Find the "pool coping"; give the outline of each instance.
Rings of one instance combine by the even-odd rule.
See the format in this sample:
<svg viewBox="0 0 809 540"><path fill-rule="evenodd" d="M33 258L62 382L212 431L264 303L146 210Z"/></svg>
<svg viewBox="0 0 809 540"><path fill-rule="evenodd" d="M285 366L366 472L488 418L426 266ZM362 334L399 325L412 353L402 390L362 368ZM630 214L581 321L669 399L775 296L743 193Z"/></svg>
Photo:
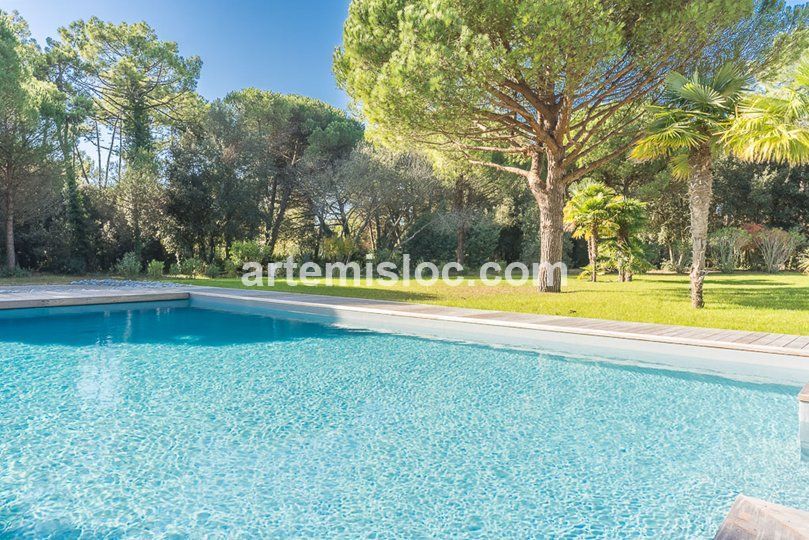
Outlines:
<svg viewBox="0 0 809 540"><path fill-rule="evenodd" d="M127 288L68 286L49 287L49 286L8 287L12 292L0 291L0 310L27 308L69 306L190 299L196 297L237 301L259 302L280 307L320 309L339 312L358 313L516 329L644 342L778 355L809 359L809 335L780 334L620 321L474 309L369 299L247 289L237 289L196 286L181 286L169 288Z"/></svg>
<svg viewBox="0 0 809 540"><path fill-rule="evenodd" d="M13 296L7 299L8 294L0 292L0 310L59 307L112 304L136 302L150 302L176 300L189 300L190 294L186 291L179 291L169 292L165 290L135 291L116 290L107 294L97 294L104 291L93 290L91 294L80 294L88 291L77 291L77 294L52 294L43 295L31 294L29 298L23 297L28 295Z"/></svg>
<svg viewBox="0 0 809 540"><path fill-rule="evenodd" d="M265 302L269 304L321 308L333 310L441 321L599 337L675 345L682 345L809 358L809 336L738 331L707 328L639 323L498 311L469 309L426 304L415 304L354 298L267 291L258 291L235 289L207 288L192 291L193 296L234 300L248 300ZM711 339L691 337L702 332L713 338L722 335L723 339ZM768 345L754 344L752 337L762 341L765 335ZM797 341L806 347L796 348L787 346ZM768 343L787 343L773 346Z"/></svg>

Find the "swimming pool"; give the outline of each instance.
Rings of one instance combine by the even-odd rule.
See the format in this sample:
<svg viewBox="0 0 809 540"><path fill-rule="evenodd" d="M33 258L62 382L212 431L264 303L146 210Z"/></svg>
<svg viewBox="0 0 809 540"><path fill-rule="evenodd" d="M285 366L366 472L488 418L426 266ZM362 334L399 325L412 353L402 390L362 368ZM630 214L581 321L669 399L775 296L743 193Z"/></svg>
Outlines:
<svg viewBox="0 0 809 540"><path fill-rule="evenodd" d="M142 537L147 535L302 537L649 537L712 537L738 493L801 508L809 508L809 465L799 460L796 387L737 382L722 378L626 366L534 351L497 349L471 344L346 329L264 316L195 308L178 302L85 309L17 310L0 318L0 535Z"/></svg>

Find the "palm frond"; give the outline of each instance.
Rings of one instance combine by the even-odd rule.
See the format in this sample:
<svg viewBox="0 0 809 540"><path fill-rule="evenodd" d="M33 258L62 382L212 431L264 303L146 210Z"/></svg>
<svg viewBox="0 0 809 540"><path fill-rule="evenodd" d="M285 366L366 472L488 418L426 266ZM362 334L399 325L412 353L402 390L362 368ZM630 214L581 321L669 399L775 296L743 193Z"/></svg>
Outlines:
<svg viewBox="0 0 809 540"><path fill-rule="evenodd" d="M679 152L671 156L670 163L670 169L673 176L678 179L683 180L687 179L691 174L691 165L689 159L689 154L686 152Z"/></svg>
<svg viewBox="0 0 809 540"><path fill-rule="evenodd" d="M728 101L721 93L708 85L696 83L692 81L682 86L679 92L679 97L690 104L691 106L699 109L707 107L718 108L726 108Z"/></svg>
<svg viewBox="0 0 809 540"><path fill-rule="evenodd" d="M731 100L736 96L741 93L750 82L749 77L745 76L735 65L728 63L720 67L714 74L709 84L711 88L717 91L724 97Z"/></svg>
<svg viewBox="0 0 809 540"><path fill-rule="evenodd" d="M738 107L737 115L729 125L723 136L723 141L734 154L741 159L749 161L772 161L799 164L809 163L809 94L794 86L790 88L771 89L768 94L747 96Z"/></svg>
<svg viewBox="0 0 809 540"><path fill-rule="evenodd" d="M667 92L673 95L678 95L680 90L683 86L689 82L687 78L681 74L676 72L671 72L666 78L665 83L665 87Z"/></svg>
<svg viewBox="0 0 809 540"><path fill-rule="evenodd" d="M797 66L795 71L794 82L797 87L809 88L809 59L803 59Z"/></svg>

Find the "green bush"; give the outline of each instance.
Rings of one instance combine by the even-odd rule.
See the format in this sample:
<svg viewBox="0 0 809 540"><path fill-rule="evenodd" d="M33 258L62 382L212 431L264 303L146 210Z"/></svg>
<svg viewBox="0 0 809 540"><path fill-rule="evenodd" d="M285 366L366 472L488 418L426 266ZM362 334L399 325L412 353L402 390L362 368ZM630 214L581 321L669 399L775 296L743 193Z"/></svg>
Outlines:
<svg viewBox="0 0 809 540"><path fill-rule="evenodd" d="M210 278L215 278L220 276L222 272L221 268L217 263L212 263L204 267L204 275Z"/></svg>
<svg viewBox="0 0 809 540"><path fill-rule="evenodd" d="M358 253L359 249L355 242L351 238L334 236L329 238L324 239L322 246L322 254L325 260L336 262L348 262L354 255Z"/></svg>
<svg viewBox="0 0 809 540"><path fill-rule="evenodd" d="M147 265L147 274L150 278L155 279L160 279L163 275L164 269L164 265L163 261L155 260L151 260Z"/></svg>
<svg viewBox="0 0 809 540"><path fill-rule="evenodd" d="M133 277L138 276L141 272L142 268L140 260L134 252L127 252L116 264L114 270L116 274L126 277Z"/></svg>
<svg viewBox="0 0 809 540"><path fill-rule="evenodd" d="M724 227L713 233L710 238L710 243L711 249L716 265L722 272L729 273L733 272L739 265L741 258L743 248L751 241L752 237L746 230L733 227Z"/></svg>
<svg viewBox="0 0 809 540"><path fill-rule="evenodd" d="M238 277L242 267L238 267L236 263L232 259L228 259L223 262L222 268L222 272L225 276L230 277Z"/></svg>
<svg viewBox="0 0 809 540"><path fill-rule="evenodd" d="M412 229L418 232L402 247L404 253L411 254L411 265L420 261L426 261L443 262L455 259L455 233L449 227L443 226L441 216L436 214L424 214L418 218Z"/></svg>
<svg viewBox="0 0 809 540"><path fill-rule="evenodd" d="M179 274L190 276L201 275L205 275L205 262L199 259L191 257L180 261L178 265Z"/></svg>
<svg viewBox="0 0 809 540"><path fill-rule="evenodd" d="M10 269L6 267L2 267L0 270L0 278L22 278L30 276L30 272L19 267L17 267Z"/></svg>
<svg viewBox="0 0 809 540"><path fill-rule="evenodd" d="M231 245L230 252L230 258L237 268L241 269L246 262L253 262L264 263L266 256L266 247L254 241L236 241Z"/></svg>
<svg viewBox="0 0 809 540"><path fill-rule="evenodd" d="M465 244L465 266L472 267L478 267L485 263L493 260L495 256L495 252L498 246L498 240L500 235L501 227L495 223L488 217L485 217L472 224L468 232Z"/></svg>

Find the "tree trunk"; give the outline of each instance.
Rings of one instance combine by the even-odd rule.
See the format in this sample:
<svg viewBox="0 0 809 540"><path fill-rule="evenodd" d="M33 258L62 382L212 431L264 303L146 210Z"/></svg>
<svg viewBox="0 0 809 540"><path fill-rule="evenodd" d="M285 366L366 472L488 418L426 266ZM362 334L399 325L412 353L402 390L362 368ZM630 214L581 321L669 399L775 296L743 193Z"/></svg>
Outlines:
<svg viewBox="0 0 809 540"><path fill-rule="evenodd" d="M457 222L456 233L456 262L463 267L465 260L465 244L467 228L466 218L464 214L465 206L465 186L463 177L459 177L456 181L455 186L453 204L453 210L456 215Z"/></svg>
<svg viewBox="0 0 809 540"><path fill-rule="evenodd" d="M141 257L143 244L142 243L141 216L139 201L135 201L132 209L133 229L134 252L139 260ZM139 198L141 194L136 193L134 198Z"/></svg>
<svg viewBox="0 0 809 540"><path fill-rule="evenodd" d="M71 255L81 261L82 268L88 264L90 251L85 223L85 211L82 197L79 191L77 178L73 160L74 155L73 146L69 139L70 125L66 123L59 135L60 148L64 165L65 181L63 189L65 200L67 219L70 230ZM72 265L79 261L72 261Z"/></svg>
<svg viewBox="0 0 809 540"><path fill-rule="evenodd" d="M277 214L274 218L270 233L268 244L268 252L271 258L274 254L274 250L278 240L281 225L284 218L290 196L292 190L291 186L284 186L280 203L279 202Z"/></svg>
<svg viewBox="0 0 809 540"><path fill-rule="evenodd" d="M561 284L562 270L561 266L563 251L563 213L565 192L564 171L561 165L561 159L547 162L547 179L543 182L538 171L538 158L534 158L528 184L540 209L540 266L538 287L540 292L561 292Z"/></svg>
<svg viewBox="0 0 809 540"><path fill-rule="evenodd" d="M598 256L597 233L597 228L593 226L588 239L588 256L591 268L591 273L590 282L597 282L597 262Z"/></svg>
<svg viewBox="0 0 809 540"><path fill-rule="evenodd" d="M706 255L708 231L708 224L712 199L712 163L710 147L703 144L691 159L691 175L689 179L689 197L692 245L692 266L690 274L692 308L704 308L703 289L703 283L706 272Z"/></svg>
<svg viewBox="0 0 809 540"><path fill-rule="evenodd" d="M5 228L6 236L6 260L8 269L12 271L16 268L16 259L14 235L14 200L10 180L9 178L5 192L5 205L4 209L6 220Z"/></svg>
<svg viewBox="0 0 809 540"><path fill-rule="evenodd" d="M466 227L464 223L459 223L456 232L456 261L459 265L463 266L465 262L465 249L466 231Z"/></svg>

